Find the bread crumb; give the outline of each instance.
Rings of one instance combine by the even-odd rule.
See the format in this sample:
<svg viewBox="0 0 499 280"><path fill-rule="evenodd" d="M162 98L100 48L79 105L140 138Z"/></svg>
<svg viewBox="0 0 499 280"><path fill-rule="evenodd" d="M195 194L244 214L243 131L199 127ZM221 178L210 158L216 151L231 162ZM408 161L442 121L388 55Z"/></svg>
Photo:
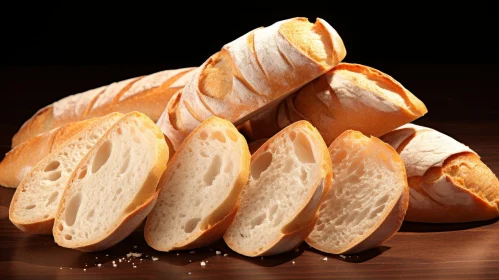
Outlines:
<svg viewBox="0 0 499 280"><path fill-rule="evenodd" d="M328 259L329 258L325 257L324 256L323 261L327 261Z"/></svg>
<svg viewBox="0 0 499 280"><path fill-rule="evenodd" d="M113 267L117 267L117 264L113 263Z"/></svg>
<svg viewBox="0 0 499 280"><path fill-rule="evenodd" d="M191 251L188 253L193 254L195 253L195 251Z"/></svg>
<svg viewBox="0 0 499 280"><path fill-rule="evenodd" d="M69 269L72 270L72 268Z"/></svg>
<svg viewBox="0 0 499 280"><path fill-rule="evenodd" d="M292 261L293 266L295 263L295 261Z"/></svg>
<svg viewBox="0 0 499 280"><path fill-rule="evenodd" d="M106 254L106 256L109 256L109 254Z"/></svg>
<svg viewBox="0 0 499 280"><path fill-rule="evenodd" d="M119 259L119 262L122 262L122 259Z"/></svg>
<svg viewBox="0 0 499 280"><path fill-rule="evenodd" d="M220 255L221 253L221 251L216 251L216 255Z"/></svg>
<svg viewBox="0 0 499 280"><path fill-rule="evenodd" d="M62 267L59 268L62 270Z"/></svg>
<svg viewBox="0 0 499 280"><path fill-rule="evenodd" d="M226 257L229 255L227 254L222 255L225 257Z"/></svg>
<svg viewBox="0 0 499 280"><path fill-rule="evenodd" d="M99 264L97 264L98 267L102 267L101 266L100 262Z"/></svg>
<svg viewBox="0 0 499 280"><path fill-rule="evenodd" d="M133 257L138 258L142 256L142 253L137 253L131 252L126 255L128 258Z"/></svg>
<svg viewBox="0 0 499 280"><path fill-rule="evenodd" d="M192 262L192 260L189 260L189 262Z"/></svg>
<svg viewBox="0 0 499 280"><path fill-rule="evenodd" d="M83 271L86 272L86 268L84 268Z"/></svg>
<svg viewBox="0 0 499 280"><path fill-rule="evenodd" d="M95 257L95 259L98 259L98 257Z"/></svg>
<svg viewBox="0 0 499 280"><path fill-rule="evenodd" d="M189 275L191 275L191 272L188 272Z"/></svg>
<svg viewBox="0 0 499 280"><path fill-rule="evenodd" d="M199 264L204 267L205 265L206 267L206 263L203 261Z"/></svg>
<svg viewBox="0 0 499 280"><path fill-rule="evenodd" d="M157 257L152 257L152 260L155 261L159 260L159 258Z"/></svg>
<svg viewBox="0 0 499 280"><path fill-rule="evenodd" d="M263 260L263 257L261 257L261 260Z"/></svg>
<svg viewBox="0 0 499 280"><path fill-rule="evenodd" d="M178 256L179 256L179 253L175 254Z"/></svg>
<svg viewBox="0 0 499 280"><path fill-rule="evenodd" d="M135 266L133 266L133 268L138 268Z"/></svg>

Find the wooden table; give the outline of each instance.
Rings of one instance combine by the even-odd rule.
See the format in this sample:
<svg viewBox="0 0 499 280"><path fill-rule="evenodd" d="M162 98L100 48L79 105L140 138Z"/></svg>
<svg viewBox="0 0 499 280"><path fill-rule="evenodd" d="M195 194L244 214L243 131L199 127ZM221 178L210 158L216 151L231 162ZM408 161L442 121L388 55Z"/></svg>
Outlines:
<svg viewBox="0 0 499 280"><path fill-rule="evenodd" d="M430 225L411 223L405 223L399 232L390 240L380 247L361 254L348 256L337 256L321 253L303 244L295 251L273 257L255 258L247 258L234 253L221 241L209 247L190 252L186 251L166 253L157 252L147 246L144 240L141 227L121 243L103 252L86 253L58 247L53 241L52 236L38 236L25 234L13 226L8 219L8 208L14 190L0 187L0 279L37 279L41 278L76 279L152 279L160 278L173 279L356 279L376 278L389 279L433 279L437 278L454 279L499 279L499 223L492 221L462 224L444 225ZM415 123L431 126L456 138L468 145L481 155L482 159L495 173L499 175L499 123L487 122L460 123L456 122L430 122L423 118ZM2 152L7 152L10 136L3 136ZM141 253L141 257L126 257L129 252ZM203 260L207 266L200 266Z"/></svg>

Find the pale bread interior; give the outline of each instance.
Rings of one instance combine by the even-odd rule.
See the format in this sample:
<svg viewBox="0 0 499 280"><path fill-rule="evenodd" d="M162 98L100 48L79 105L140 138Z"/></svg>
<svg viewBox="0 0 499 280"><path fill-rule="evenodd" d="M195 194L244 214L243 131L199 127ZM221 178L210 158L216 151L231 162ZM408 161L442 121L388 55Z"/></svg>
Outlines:
<svg viewBox="0 0 499 280"><path fill-rule="evenodd" d="M151 177L151 170L156 167L159 150L158 139L163 141L163 136L158 130L153 128L154 123L143 116L138 118L138 114L130 113L125 116L109 130L106 134L92 149L80 164L65 192L59 208L54 227L54 235L58 235L58 243L68 247L84 246L101 240L109 236L110 232L119 226L125 217L151 197L156 192L156 184L147 183L157 179Z"/></svg>
<svg viewBox="0 0 499 280"><path fill-rule="evenodd" d="M51 153L35 166L20 184L18 192L12 205L11 219L16 223L25 224L35 223L54 218L61 197L71 175L75 168L91 148L113 124L124 115L117 113L101 118L96 124L85 129L67 142L57 150Z"/></svg>
<svg viewBox="0 0 499 280"><path fill-rule="evenodd" d="M319 218L314 229L307 238L307 242L316 249L331 253L342 253L363 241L380 225L391 211L406 187L404 180L405 173L403 164L394 160L395 151L381 142L365 136L358 132L350 132L338 137L329 148L333 167L333 185L319 211Z"/></svg>
<svg viewBox="0 0 499 280"><path fill-rule="evenodd" d="M257 255L269 249L282 238L287 226L295 219L315 195L316 190L322 188L321 172L323 163L320 155L315 151L320 151L310 134L309 130L296 125L295 129L272 138L252 158L250 176L248 183L242 193L240 208L233 223L226 233L224 238L232 249L246 255Z"/></svg>
<svg viewBox="0 0 499 280"><path fill-rule="evenodd" d="M185 246L193 241L216 223L220 221L232 211L237 202L240 191L244 182L240 182L241 173L248 170L247 162L245 167L243 157L250 158L246 142L233 125L227 122L211 118L205 122L188 137L172 159L160 183L161 191L156 205L149 215L145 233L149 244L155 249L166 251ZM230 198L234 191L238 192L234 198Z"/></svg>

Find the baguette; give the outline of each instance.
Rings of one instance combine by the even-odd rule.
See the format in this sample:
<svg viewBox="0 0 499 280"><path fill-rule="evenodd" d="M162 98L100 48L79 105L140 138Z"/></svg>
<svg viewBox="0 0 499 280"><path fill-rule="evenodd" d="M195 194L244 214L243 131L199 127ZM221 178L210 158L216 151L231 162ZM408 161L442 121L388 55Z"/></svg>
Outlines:
<svg viewBox="0 0 499 280"><path fill-rule="evenodd" d="M385 135L381 139L394 147L405 162L410 190L409 208L404 220L415 222L440 223L455 223L487 220L499 217L499 181L492 171L481 161L479 155L467 146L457 141L449 136L430 128L411 124L407 124Z"/></svg>
<svg viewBox="0 0 499 280"><path fill-rule="evenodd" d="M341 63L330 71L307 85L272 109L265 112L244 124L242 132L252 141L262 138L268 138L291 123L301 120L308 120L319 130L328 145L343 132L350 129L359 131L366 135L378 137L402 125L418 118L427 113L427 108L420 100L389 75L370 67L358 64Z"/></svg>
<svg viewBox="0 0 499 280"><path fill-rule="evenodd" d="M168 70L159 72L146 76L129 79L83 92L78 94L68 96L41 109L31 118L25 122L14 136L12 140L12 147L15 147L33 137L40 134L69 123L94 117L98 117L106 115L112 112L128 113L134 111L139 111L144 113L154 121L157 121L167 104L173 93L182 88L192 75L196 68L184 68L182 69Z"/></svg>
<svg viewBox="0 0 499 280"><path fill-rule="evenodd" d="M153 208L158 194L157 187L160 176L164 171L169 158L168 149L160 130L144 113L132 112L127 114L112 126L90 150L77 166L73 172L65 189L55 216L53 231L55 242L62 247L71 248L86 252L103 250L112 246L123 239L139 226Z"/></svg>
<svg viewBox="0 0 499 280"><path fill-rule="evenodd" d="M317 19L314 25L305 18L294 18L278 22L266 28L258 28L225 45L221 50L206 60L189 81L176 100L170 100L176 104L168 106L158 123L176 150L183 139L203 121L214 115L227 119L237 127L253 116L271 107L296 90L334 67L345 57L346 51L342 40L338 34L328 23L321 19Z"/></svg>
<svg viewBox="0 0 499 280"><path fill-rule="evenodd" d="M331 185L332 175L331 161L326 145L317 130L306 121L301 121L289 126L271 138L254 153L251 158L251 165L250 178L241 195L241 204L233 222L225 234L224 239L228 246L236 252L249 257L273 255L291 250L303 242L315 225L319 208Z"/></svg>
<svg viewBox="0 0 499 280"><path fill-rule="evenodd" d="M17 188L24 176L30 172L35 165L49 154L55 150L73 136L98 121L98 117L86 120L67 124L61 127L55 128L48 132L40 134L17 146L7 153L4 158L0 163L0 185L11 188Z"/></svg>
<svg viewBox="0 0 499 280"><path fill-rule="evenodd" d="M146 242L153 248L160 251L184 250L199 248L210 244L220 239L232 221L238 209L240 194L248 179L250 159L250 153L245 139L230 122L216 117L210 117L191 133L182 144L171 160L159 184L161 189L156 206L148 216L144 233Z"/></svg>
<svg viewBox="0 0 499 280"><path fill-rule="evenodd" d="M9 218L14 225L23 231L35 234L52 234L52 230L55 214L61 197L70 177L76 166L86 154L93 145L100 139L107 130L124 115L120 113L111 113L88 126L69 140L55 151L51 153L33 167L33 169L24 177L14 195L11 202L9 212Z"/></svg>
<svg viewBox="0 0 499 280"><path fill-rule="evenodd" d="M395 234L401 226L408 206L409 194L404 162L393 148L375 137L367 137L357 131L347 130L334 140L329 149L331 157L334 177L331 191L327 195L325 201L321 206L318 220L313 230L306 240L309 245L321 251L334 254L345 254L358 253L378 246Z"/></svg>

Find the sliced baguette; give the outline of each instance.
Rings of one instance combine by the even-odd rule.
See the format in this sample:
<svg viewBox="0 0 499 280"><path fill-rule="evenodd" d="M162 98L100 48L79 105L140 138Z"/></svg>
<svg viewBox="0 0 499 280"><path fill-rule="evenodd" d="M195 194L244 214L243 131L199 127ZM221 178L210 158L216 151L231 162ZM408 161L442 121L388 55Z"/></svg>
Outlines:
<svg viewBox="0 0 499 280"><path fill-rule="evenodd" d="M36 164L76 134L98 121L98 117L86 120L67 124L63 126L53 129L48 132L40 134L17 146L7 153L4 158L0 163L0 185L11 188L17 188L24 176L29 173Z"/></svg>
<svg viewBox="0 0 499 280"><path fill-rule="evenodd" d="M163 135L154 122L142 113L132 112L127 114L111 127L80 162L73 173L63 194L55 216L53 231L55 242L63 247L71 248L83 251L98 251L111 247L126 237L142 222L152 209L156 201L158 180L165 169L168 161L168 149Z"/></svg>
<svg viewBox="0 0 499 280"><path fill-rule="evenodd" d="M38 163L34 167L24 178L21 182L12 199L9 211L9 218L14 225L23 231L35 234L52 234L52 230L56 211L63 192L73 171L94 144L107 132L109 128L124 115L120 113L111 113L88 126Z"/></svg>
<svg viewBox="0 0 499 280"><path fill-rule="evenodd" d="M487 220L499 217L499 180L486 164L481 161L479 155L468 147L449 136L430 128L411 124L406 124L380 138L394 147L405 162L408 179L410 195L409 206L404 220L416 222L439 223L455 223Z"/></svg>
<svg viewBox="0 0 499 280"><path fill-rule="evenodd" d="M128 113L134 111L142 112L152 119L153 121L157 121L167 104L172 95L177 91L182 88L192 75L195 68L184 68L180 69L167 70L144 76L129 79L76 94L65 97L41 109L31 118L25 122L14 136L12 140L12 147L15 147L33 137L51 130L57 127L73 122L95 117L104 116L112 112Z"/></svg>
<svg viewBox="0 0 499 280"><path fill-rule="evenodd" d="M329 147L334 173L333 185L319 211L319 218L313 230L306 240L309 245L321 251L334 254L356 253L379 246L397 232L401 225L408 206L408 188L404 164L400 157L393 148L375 137L367 137L357 131L347 130L338 137Z"/></svg>
<svg viewBox="0 0 499 280"><path fill-rule="evenodd" d="M182 124L179 133L172 133L173 124L163 123L161 127L166 136L171 140L173 146L176 150L186 136L192 131L204 120L214 115L225 118L238 126L250 118L270 108L287 96L309 82L330 70L346 56L346 51L342 40L336 31L325 21L319 18L313 24L305 18L298 17L280 21L266 27L256 28L233 41L223 46L221 50L213 55L200 66L191 79L182 90L178 106L173 107L176 111L164 111L165 115L176 115L178 120ZM168 122L172 119L165 117L163 121Z"/></svg>
<svg viewBox="0 0 499 280"><path fill-rule="evenodd" d="M248 179L250 159L250 155L246 141L232 123L217 117L210 117L191 133L182 144L171 160L159 184L162 189L159 195L157 204L147 218L145 229L145 239L152 248L162 251L193 249L208 245L222 237L237 212L240 194Z"/></svg>
<svg viewBox="0 0 499 280"><path fill-rule="evenodd" d="M317 130L306 121L300 121L289 126L267 141L251 158L251 167L250 178L241 195L241 204L234 220L224 236L224 240L231 249L243 255L252 257L278 254L291 250L300 244L312 230L317 218L318 210L331 185L332 173L331 162L327 147Z"/></svg>
<svg viewBox="0 0 499 280"><path fill-rule="evenodd" d="M389 75L378 70L364 65L345 63L340 63L327 73L316 79L282 102L278 107L268 111L254 118L245 125L243 132L252 141L262 138L268 138L287 125L301 119L309 121L319 130L328 145L345 130L356 130L368 135L378 137L402 125L418 118L427 113L427 109L422 101L415 96L401 84Z"/></svg>

